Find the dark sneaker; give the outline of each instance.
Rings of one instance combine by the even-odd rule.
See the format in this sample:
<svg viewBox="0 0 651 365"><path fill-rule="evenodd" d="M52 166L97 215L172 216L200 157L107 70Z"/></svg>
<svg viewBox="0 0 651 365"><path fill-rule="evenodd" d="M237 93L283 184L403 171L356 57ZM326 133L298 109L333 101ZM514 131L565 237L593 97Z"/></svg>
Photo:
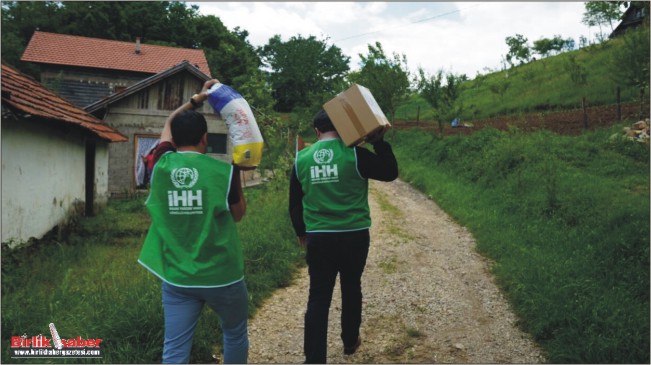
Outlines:
<svg viewBox="0 0 651 365"><path fill-rule="evenodd" d="M351 355L355 353L360 346L362 341L361 342L361 337L358 336L357 341L355 345L350 347L345 347L344 345L344 354L347 355Z"/></svg>

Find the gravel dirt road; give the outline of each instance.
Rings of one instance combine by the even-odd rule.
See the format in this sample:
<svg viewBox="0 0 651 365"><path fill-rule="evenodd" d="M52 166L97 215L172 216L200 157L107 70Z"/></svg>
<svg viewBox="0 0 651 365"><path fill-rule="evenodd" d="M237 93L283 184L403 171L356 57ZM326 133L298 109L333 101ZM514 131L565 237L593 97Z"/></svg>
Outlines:
<svg viewBox="0 0 651 365"><path fill-rule="evenodd" d="M471 234L445 214L434 202L404 182L397 180L390 183L371 181L369 199L372 214L371 245L365 273L362 278L364 299L363 320L361 329L362 345L354 355L345 356L340 338L340 291L337 283L330 311L328 363L544 363L545 359L538 347L527 334L517 328L517 320L489 271L490 262L475 252L475 241ZM279 290L268 299L249 324L250 363L303 363L303 324L309 284L306 268L298 272L291 286Z"/></svg>

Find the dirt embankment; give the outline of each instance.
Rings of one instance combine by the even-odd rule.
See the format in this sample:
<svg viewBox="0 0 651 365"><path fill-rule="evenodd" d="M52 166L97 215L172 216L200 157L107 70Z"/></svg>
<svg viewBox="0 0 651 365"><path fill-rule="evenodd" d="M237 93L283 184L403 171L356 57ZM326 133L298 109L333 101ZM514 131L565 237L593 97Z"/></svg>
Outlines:
<svg viewBox="0 0 651 365"><path fill-rule="evenodd" d="M581 109L577 109L562 111L548 111L467 121L463 119L462 123L472 123L472 128L463 127L452 128L449 123L444 123L443 130L444 135L461 134L470 134L484 127L489 126L502 130L506 130L511 126L515 126L520 129L526 131L545 129L556 133L568 135L577 135L587 129L610 126L617 123L620 117L624 119L638 119L643 120L649 117L649 103L644 103L643 108L643 118L639 119L640 111L640 103L624 103L619 106L615 104L602 106L587 107L585 111ZM438 123L432 122L396 121L393 126L399 129L415 127L439 131Z"/></svg>

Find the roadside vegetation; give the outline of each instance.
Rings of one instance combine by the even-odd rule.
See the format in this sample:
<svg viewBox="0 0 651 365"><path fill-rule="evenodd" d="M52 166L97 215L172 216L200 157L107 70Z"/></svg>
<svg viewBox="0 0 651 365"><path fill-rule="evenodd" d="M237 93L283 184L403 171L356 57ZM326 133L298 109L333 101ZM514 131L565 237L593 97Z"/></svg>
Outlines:
<svg viewBox="0 0 651 365"><path fill-rule="evenodd" d="M615 104L617 100L617 88L620 87L620 99L622 103L648 101L649 28L628 32L625 36L542 59L483 75L478 74L470 80L459 82L456 90L445 90L446 79L443 73L443 91L457 96L445 103L434 103L437 108L427 101L427 94L422 91L410 95L407 101L397 108L394 119L413 121L417 118L425 123L431 123L441 119L445 123L449 123L453 118L458 117L466 121L522 113L554 111L581 108L583 96L589 106ZM636 60L641 55L646 61L646 65L641 61ZM640 90L641 86L644 93L641 99ZM428 75L419 75L420 80Z"/></svg>
<svg viewBox="0 0 651 365"><path fill-rule="evenodd" d="M53 238L47 239L34 246L16 252L2 251L2 363L18 362L9 353L11 337L26 334L31 337L42 333L49 338L48 324L53 322L62 338L102 338L103 359L19 359L21 363L130 363L159 363L161 359L164 327L161 299L160 281L136 262L150 222L149 216L144 206L144 197L124 200L111 200L107 208L95 217L81 219L68 239L60 242ZM286 210L287 196L283 182L278 181L264 186L246 189L247 214L238 227L245 254L246 279L249 292L251 314L275 288L289 285L293 272L302 264L303 253L296 243ZM194 340L191 363L215 362L213 355L220 357L221 333L217 317L205 307Z"/></svg>
<svg viewBox="0 0 651 365"><path fill-rule="evenodd" d="M520 318L523 329L532 334L545 351L550 363L649 363L649 145L620 138L622 125L585 133L575 137L556 135L546 131L524 134L515 129L506 132L487 128L468 136L439 137L435 134L414 130L398 131L391 139L399 161L401 178L428 194L449 214L474 234L480 252L494 261L493 272Z"/></svg>

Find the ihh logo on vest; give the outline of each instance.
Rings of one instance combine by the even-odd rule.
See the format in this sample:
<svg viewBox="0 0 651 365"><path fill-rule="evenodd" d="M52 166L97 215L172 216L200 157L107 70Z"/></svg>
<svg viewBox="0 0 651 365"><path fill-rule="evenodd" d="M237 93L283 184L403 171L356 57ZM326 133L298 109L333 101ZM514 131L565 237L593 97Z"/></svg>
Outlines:
<svg viewBox="0 0 651 365"><path fill-rule="evenodd" d="M196 168L180 168L178 169L173 169L170 176L172 182L177 189L184 189L182 190L168 190L168 206L170 214L203 214L202 194L202 190L189 190L198 182L199 174Z"/></svg>
<svg viewBox="0 0 651 365"><path fill-rule="evenodd" d="M196 168L180 168L178 169L173 169L171 173L171 178L172 182L177 189L186 188L188 189L195 185L197 181L199 176L198 172Z"/></svg>
<svg viewBox="0 0 651 365"><path fill-rule="evenodd" d="M337 182L339 181L338 174L338 168L337 164L330 165L334 157L334 153L332 149L319 149L313 155L314 160L319 166L311 166L310 171L311 183L314 184Z"/></svg>

